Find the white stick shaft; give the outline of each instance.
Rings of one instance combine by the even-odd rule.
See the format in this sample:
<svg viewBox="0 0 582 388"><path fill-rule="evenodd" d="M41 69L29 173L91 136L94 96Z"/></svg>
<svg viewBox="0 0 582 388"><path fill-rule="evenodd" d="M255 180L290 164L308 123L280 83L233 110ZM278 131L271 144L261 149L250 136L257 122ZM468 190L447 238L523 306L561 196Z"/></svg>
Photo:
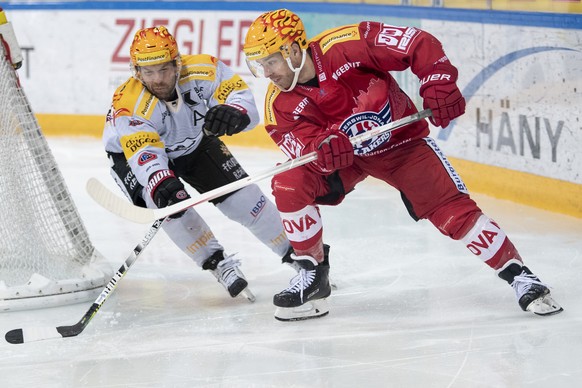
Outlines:
<svg viewBox="0 0 582 388"><path fill-rule="evenodd" d="M164 208L156 209L143 208L136 206L116 195L96 179L92 178L87 182L87 190L91 197L104 208L121 217L137 223L149 223L157 219L161 219L182 211L186 209L222 196L262 180L311 162L317 159L317 152L312 152L281 164L262 173L244 178L189 199ZM349 139L355 145L371 139L381 134L393 131L404 126L431 116L431 111L427 109L384 125L372 129Z"/></svg>

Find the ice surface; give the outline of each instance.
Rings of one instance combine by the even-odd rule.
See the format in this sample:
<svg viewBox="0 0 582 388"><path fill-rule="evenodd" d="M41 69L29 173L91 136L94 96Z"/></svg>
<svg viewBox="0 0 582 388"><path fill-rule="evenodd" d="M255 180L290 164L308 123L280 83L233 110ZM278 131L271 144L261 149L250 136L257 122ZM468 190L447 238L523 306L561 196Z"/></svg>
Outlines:
<svg viewBox="0 0 582 388"><path fill-rule="evenodd" d="M415 223L407 214L397 191L370 179L357 187L340 207L324 207L325 239L331 246L331 276L338 287L330 299L330 314L324 318L300 322L279 322L273 318L272 295L286 287L294 272L244 230L207 203L198 207L230 254L237 251L257 301L252 304L242 298L231 299L211 274L200 271L160 232L80 336L14 345L6 343L2 337L8 330L28 326L59 326L77 323L91 303L42 310L0 313L0 387L363 387L549 387L580 387L582 383L582 301L582 242L582 220L474 194L484 211L501 224L520 251L528 266L545 282L555 287L551 292L566 311L556 316L540 317L520 311L512 289L458 243L444 237L426 221ZM116 270L148 230L148 225L131 224L101 209L85 194L84 184L92 175L115 188L99 139L48 139L95 245ZM261 172L284 159L279 152L230 147L250 174ZM268 180L260 185L270 195Z"/></svg>

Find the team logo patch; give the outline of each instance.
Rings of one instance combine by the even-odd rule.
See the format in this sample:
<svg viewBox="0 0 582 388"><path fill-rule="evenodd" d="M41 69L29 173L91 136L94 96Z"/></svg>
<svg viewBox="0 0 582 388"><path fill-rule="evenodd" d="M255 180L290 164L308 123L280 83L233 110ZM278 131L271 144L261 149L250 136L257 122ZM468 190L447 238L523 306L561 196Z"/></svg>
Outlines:
<svg viewBox="0 0 582 388"><path fill-rule="evenodd" d="M138 159L138 165L142 166L153 160L157 159L157 155L154 154L149 152L145 152L141 153Z"/></svg>
<svg viewBox="0 0 582 388"><path fill-rule="evenodd" d="M128 125L131 127L132 126L138 126L144 124L144 122L136 119L131 119L133 120L130 120Z"/></svg>
<svg viewBox="0 0 582 388"><path fill-rule="evenodd" d="M223 155L227 157L232 156L231 152L229 150L225 144L221 144L220 147L221 151L223 154Z"/></svg>
<svg viewBox="0 0 582 388"><path fill-rule="evenodd" d="M183 200L188 198L188 195L186 191L184 190L180 190L176 195L177 199Z"/></svg>
<svg viewBox="0 0 582 388"><path fill-rule="evenodd" d="M357 113L349 117L340 125L340 129L350 137L352 137L370 130L391 121L388 106L388 111L379 113L370 111L362 112ZM363 155L368 154L389 141L391 137L391 133L383 133L367 141L361 143L354 146L354 153L357 155Z"/></svg>
<svg viewBox="0 0 582 388"><path fill-rule="evenodd" d="M125 108L115 109L112 107L109 111L106 118L107 123L111 121L115 126L115 121L117 117L127 115L129 115L129 110Z"/></svg>

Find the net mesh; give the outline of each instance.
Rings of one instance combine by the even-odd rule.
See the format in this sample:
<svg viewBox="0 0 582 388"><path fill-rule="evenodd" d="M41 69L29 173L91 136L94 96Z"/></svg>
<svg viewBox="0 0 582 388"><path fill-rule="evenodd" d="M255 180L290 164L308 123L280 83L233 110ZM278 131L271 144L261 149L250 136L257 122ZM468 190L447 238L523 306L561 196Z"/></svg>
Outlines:
<svg viewBox="0 0 582 388"><path fill-rule="evenodd" d="M92 273L90 267L98 255L95 251L46 140L41 131L24 93L20 87L16 73L6 58L0 44L0 240L0 308L3 300L48 296L96 289L104 284L104 274ZM33 281L34 277L41 278L44 289Z"/></svg>

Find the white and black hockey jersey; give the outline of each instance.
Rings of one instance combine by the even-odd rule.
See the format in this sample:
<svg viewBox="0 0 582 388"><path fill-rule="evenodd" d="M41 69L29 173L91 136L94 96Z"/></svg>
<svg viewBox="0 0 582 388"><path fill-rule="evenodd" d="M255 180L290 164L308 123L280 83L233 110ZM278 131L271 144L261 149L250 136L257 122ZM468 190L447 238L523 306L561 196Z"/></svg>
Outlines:
<svg viewBox="0 0 582 388"><path fill-rule="evenodd" d="M203 135L202 127L207 109L219 104L232 104L244 109L249 116L251 121L244 132L254 128L260 120L252 93L247 84L227 66L217 58L204 54L182 56L182 67L177 87L178 99L172 103L161 101L151 94L139 80L131 77L115 91L111 107L107 115L103 138L104 147L107 152L123 153L139 183L145 187L149 177L154 172L168 168L168 161L193 152L200 143Z"/></svg>

